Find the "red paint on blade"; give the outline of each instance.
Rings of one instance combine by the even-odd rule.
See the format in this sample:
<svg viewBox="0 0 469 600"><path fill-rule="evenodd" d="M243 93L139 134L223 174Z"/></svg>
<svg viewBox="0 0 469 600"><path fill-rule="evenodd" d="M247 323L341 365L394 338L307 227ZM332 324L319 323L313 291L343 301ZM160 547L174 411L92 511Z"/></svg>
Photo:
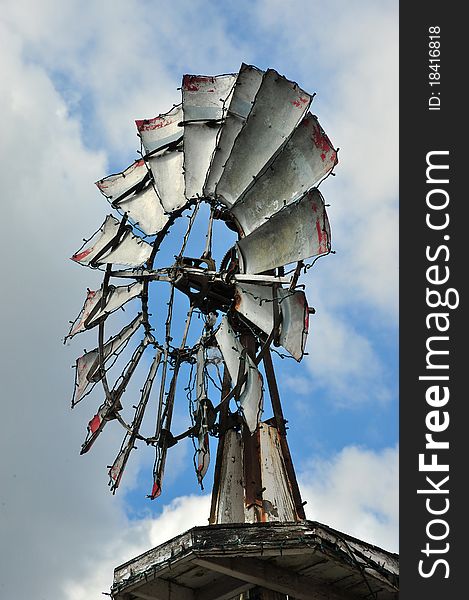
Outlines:
<svg viewBox="0 0 469 600"><path fill-rule="evenodd" d="M153 485L151 495L149 496L152 500L160 496L161 492L161 487L159 481L155 481Z"/></svg>
<svg viewBox="0 0 469 600"><path fill-rule="evenodd" d="M304 323L305 333L308 334L309 332L309 309L307 305L306 306Z"/></svg>
<svg viewBox="0 0 469 600"><path fill-rule="evenodd" d="M322 130L318 124L313 127L313 132L312 136L314 144L318 150L322 151L320 155L323 162L324 162L326 158L328 153L332 150L332 146L329 139L326 135ZM334 161L335 157L334 155Z"/></svg>
<svg viewBox="0 0 469 600"><path fill-rule="evenodd" d="M109 183L103 180L101 181L95 182L96 186L102 191L106 190L109 185Z"/></svg>
<svg viewBox="0 0 469 600"><path fill-rule="evenodd" d="M183 78L182 87L184 91L199 91L201 87L205 84L214 82L214 78L206 76L184 75ZM209 92L213 92L216 90L212 89L204 90Z"/></svg>
<svg viewBox="0 0 469 600"><path fill-rule="evenodd" d="M299 97L297 100L291 101L291 104L298 108L305 104L307 104L308 100L307 98Z"/></svg>
<svg viewBox="0 0 469 600"><path fill-rule="evenodd" d="M94 247L83 250L84 251L80 252L75 254L71 257L71 260L73 260L76 262L81 262L92 252L93 248Z"/></svg>
<svg viewBox="0 0 469 600"><path fill-rule="evenodd" d="M319 218L316 221L316 230L318 242L318 249L320 254L326 253L327 251L327 237L326 232L323 231Z"/></svg>
<svg viewBox="0 0 469 600"><path fill-rule="evenodd" d="M92 434L94 434L98 429L100 425L102 420L98 413L96 414L91 421L90 421L88 426Z"/></svg>
<svg viewBox="0 0 469 600"><path fill-rule="evenodd" d="M152 119L138 120L135 121L137 128L139 132L146 131L150 131L162 128L174 122L174 120L168 119L164 117L156 117Z"/></svg>

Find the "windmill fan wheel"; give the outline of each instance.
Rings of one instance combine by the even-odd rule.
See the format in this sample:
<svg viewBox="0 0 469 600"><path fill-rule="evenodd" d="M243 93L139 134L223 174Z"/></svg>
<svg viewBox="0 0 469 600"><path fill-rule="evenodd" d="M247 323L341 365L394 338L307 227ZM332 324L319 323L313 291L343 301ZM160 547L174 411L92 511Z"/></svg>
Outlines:
<svg viewBox="0 0 469 600"><path fill-rule="evenodd" d="M115 211L71 258L77 263L104 272L101 289L87 291L85 303L65 339L95 327L98 346L78 357L72 406L76 406L100 382L105 397L89 424L81 452L87 452L110 421L121 424L126 434L109 472L111 491L116 491L131 452L140 441L152 446L156 452L150 498L160 495L168 450L186 436L193 439L196 476L201 484L210 461L209 438L221 435L220 413L231 404L229 426L253 434L258 429L263 410L264 385L259 365L273 344L300 362L304 354L310 309L304 292L298 282L302 271L331 250L330 227L319 186L337 164L337 152L310 109L313 96L272 69L264 71L243 63L238 73L213 76L183 75L181 91L183 100L164 115L136 121L141 147L140 157L122 172L108 176L95 183ZM174 434L172 426L178 379L186 378L191 422L181 434ZM131 387L134 374L145 373L131 418L124 417L124 392ZM148 404L152 404L153 431L144 433L142 425ZM133 319L122 326L122 307L134 307ZM184 299L187 317L182 320L177 298ZM155 304L164 287L164 312ZM162 251L174 234L180 242ZM117 332L109 337L104 328L119 325ZM204 244L194 252L194 237Z"/></svg>

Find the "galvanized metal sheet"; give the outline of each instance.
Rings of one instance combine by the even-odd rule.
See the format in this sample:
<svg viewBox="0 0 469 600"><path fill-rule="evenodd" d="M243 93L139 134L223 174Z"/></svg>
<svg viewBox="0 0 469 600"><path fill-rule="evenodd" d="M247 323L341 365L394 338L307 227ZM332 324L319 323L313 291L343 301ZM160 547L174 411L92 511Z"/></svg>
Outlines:
<svg viewBox="0 0 469 600"><path fill-rule="evenodd" d="M224 104L231 91L237 75L231 74L226 75L212 76L184 75L182 83L183 113L185 122L195 120L218 120L223 118L225 110Z"/></svg>
<svg viewBox="0 0 469 600"><path fill-rule="evenodd" d="M302 359L307 338L309 313L306 297L303 291L297 290L292 292L286 289L278 288L277 292L281 317L279 333L279 342L298 362ZM272 332L274 326L273 307L273 296L272 287L246 283L236 285L235 302L235 309L243 315L251 322L268 335Z"/></svg>
<svg viewBox="0 0 469 600"><path fill-rule="evenodd" d="M140 295L143 289L143 283L136 282L128 286L120 286L118 287L110 286L110 290L105 303L104 307L100 308L92 318L92 320L87 323L87 328L93 327L97 320L98 320L103 316L114 312L132 299ZM102 295L102 291L100 290L97 295Z"/></svg>
<svg viewBox="0 0 469 600"><path fill-rule="evenodd" d="M309 112L297 128L287 144L268 169L255 182L245 195L236 202L231 210L242 230L245 236L263 224L266 220L285 206L296 200L320 181L330 172L337 162L337 154L329 139L322 129L316 118Z"/></svg>
<svg viewBox="0 0 469 600"><path fill-rule="evenodd" d="M185 185L183 169L183 161L184 159L182 142L177 148L163 150L154 154L147 159L153 176L154 181L162 206L168 214L183 207L186 202L185 193Z"/></svg>
<svg viewBox="0 0 469 600"><path fill-rule="evenodd" d="M137 282L128 286L120 286L118 287L110 286L108 295L104 307L99 306L102 299L102 289L96 291L88 290L86 299L83 307L79 315L71 328L69 333L65 339L71 338L78 333L91 328L98 324L98 320L104 315L110 314L141 293L143 289L143 283Z"/></svg>
<svg viewBox="0 0 469 600"><path fill-rule="evenodd" d="M246 389L240 394L239 403L242 414L250 432L254 433L258 427L263 410L263 383L261 374L250 357L246 357L247 375Z"/></svg>
<svg viewBox="0 0 469 600"><path fill-rule="evenodd" d="M103 195L107 197L109 200L114 201L128 193L136 186L141 183L148 174L148 170L143 159L141 159L136 161L121 173L110 175L96 182L96 185Z"/></svg>
<svg viewBox="0 0 469 600"><path fill-rule="evenodd" d="M83 331L87 328L85 325L91 313L97 305L100 300L102 296L101 290L95 291L88 289L86 299L84 304L78 316L73 323L71 327L69 332L65 338L66 340L71 338L78 333Z"/></svg>
<svg viewBox="0 0 469 600"><path fill-rule="evenodd" d="M245 273L259 273L311 257L327 254L330 250L330 228L322 196L317 189L313 189L297 201L278 212L268 221L237 243L241 269Z"/></svg>
<svg viewBox="0 0 469 600"><path fill-rule="evenodd" d="M274 70L270 69L265 73L253 106L244 126L235 141L232 150L216 188L216 194L229 208L248 189L253 182L273 160L287 142L298 124L303 118L313 98L294 83L282 77Z"/></svg>
<svg viewBox="0 0 469 600"><path fill-rule="evenodd" d="M246 317L250 321L268 335L271 333L274 325L273 310L273 295L272 286L246 283L240 283L236 285L235 300L234 306L236 310Z"/></svg>
<svg viewBox="0 0 469 600"><path fill-rule="evenodd" d="M214 195L215 189L223 171L226 162L232 150L236 138L240 132L252 107L256 95L261 84L264 72L250 65L242 64L236 82L228 109L225 123L221 129L216 149L214 154L212 160L204 189L204 195L209 196Z"/></svg>
<svg viewBox="0 0 469 600"><path fill-rule="evenodd" d="M156 151L177 141L183 134L182 120L183 121L182 105L177 105L167 113L162 114L152 119L137 120L135 121L140 138L145 149L148 154Z"/></svg>
<svg viewBox="0 0 469 600"><path fill-rule="evenodd" d="M76 405L86 395L87 391L91 386L102 378L102 374L99 370L99 349L97 348L86 353L77 359L76 364L76 370L74 394L72 400L72 407ZM138 329L143 321L143 317L140 313L131 323L123 328L120 333L110 339L103 347L103 359L105 364L111 356L123 346Z"/></svg>
<svg viewBox="0 0 469 600"><path fill-rule="evenodd" d="M147 235L154 235L163 229L168 220L168 218L151 182L142 191L125 199L118 204L118 208L125 212L134 223Z"/></svg>
<svg viewBox="0 0 469 600"><path fill-rule="evenodd" d="M76 364L75 386L74 393L72 400L72 407L76 405L85 395L90 386L100 379L102 376L99 372L99 353L98 349L96 349L86 353L77 359ZM95 377L97 381L93 381Z"/></svg>
<svg viewBox="0 0 469 600"><path fill-rule="evenodd" d="M191 126L187 125L184 138L184 165L185 197L188 199L203 195L203 187L212 155L216 145L216 140L220 125L208 125L204 123L193 123Z"/></svg>
<svg viewBox="0 0 469 600"><path fill-rule="evenodd" d="M184 124L184 160L185 194L187 199L203 195L203 189L210 163L216 144L217 136L220 126L219 122L226 113L226 102L235 81L235 75L225 75L214 77L186 75L183 78L182 89Z"/></svg>
<svg viewBox="0 0 469 600"><path fill-rule="evenodd" d="M152 249L151 245L134 235L127 229L120 240L116 237L119 231L120 223L114 216L108 215L103 224L96 234L78 251L70 258L76 262L88 266L94 261L97 265L109 263L133 266L141 266L149 258ZM96 260L97 255L102 252L107 245L114 240L117 245L114 250L106 250L98 260Z"/></svg>
<svg viewBox="0 0 469 600"><path fill-rule="evenodd" d="M122 240L116 248L97 261L98 264L115 264L133 266L142 266L149 258L152 251L152 246L140 238L127 231Z"/></svg>
<svg viewBox="0 0 469 600"><path fill-rule="evenodd" d="M222 354L226 366L230 375L233 385L235 385L237 381L239 367L242 349L243 349L241 344L234 334L226 316L221 319L221 323L215 334L216 340Z"/></svg>
<svg viewBox="0 0 469 600"><path fill-rule="evenodd" d="M239 396L239 405L246 423L252 434L257 428L263 408L262 379L261 374L250 357L246 354L244 370L247 374L247 379L245 384L241 388L241 392ZM236 337L230 325L226 316L224 316L218 329L215 336L231 378L233 385L235 385L237 381L243 347L241 343Z"/></svg>

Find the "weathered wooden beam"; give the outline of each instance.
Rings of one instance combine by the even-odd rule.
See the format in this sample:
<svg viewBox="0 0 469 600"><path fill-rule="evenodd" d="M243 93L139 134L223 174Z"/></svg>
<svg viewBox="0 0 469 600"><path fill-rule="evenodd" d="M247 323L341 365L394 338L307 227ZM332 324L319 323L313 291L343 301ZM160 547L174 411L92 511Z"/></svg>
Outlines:
<svg viewBox="0 0 469 600"><path fill-rule="evenodd" d="M238 557L232 558L206 558L198 557L193 560L193 563L216 572L238 578L249 583L288 595L298 600L349 600L349 596L333 590L328 586L318 582L312 578L300 575L288 569L273 565L259 559Z"/></svg>
<svg viewBox="0 0 469 600"><path fill-rule="evenodd" d="M227 576L225 576L212 583L206 585L195 592L194 600L230 600L237 595L247 591L253 587L253 584L245 582L241 580Z"/></svg>
<svg viewBox="0 0 469 600"><path fill-rule="evenodd" d="M156 579L156 580L146 583L139 588L136 588L131 591L132 595L142 600L195 600L194 592L190 589L170 581L168 581L161 579Z"/></svg>

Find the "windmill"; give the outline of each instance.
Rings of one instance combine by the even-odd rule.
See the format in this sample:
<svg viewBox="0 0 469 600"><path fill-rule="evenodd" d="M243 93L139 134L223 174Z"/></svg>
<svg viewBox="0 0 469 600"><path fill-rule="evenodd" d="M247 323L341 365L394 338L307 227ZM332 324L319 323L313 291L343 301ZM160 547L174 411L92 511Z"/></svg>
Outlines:
<svg viewBox="0 0 469 600"><path fill-rule="evenodd" d="M210 523L298 522L305 516L286 437L286 426L270 352L278 348L300 363L304 355L310 314L315 311L309 307L299 276L331 250L330 231L324 200L318 187L337 165L337 152L310 108L313 96L272 69L264 70L243 63L238 73L213 76L184 75L182 82L182 101L162 116L135 121L142 146L139 159L121 172L101 179L96 184L114 211L71 258L78 264L103 271L101 288L87 291L85 302L65 340L91 328L97 330L97 346L77 359L72 407L78 405L97 384L102 385L103 400L89 422L81 453L87 453L111 420L122 425L124 437L114 462L108 467L111 492L117 491L131 452L139 444L153 447L155 454L153 476L148 496L154 499L162 493L167 454L183 438L193 439L195 475L201 486L213 457L215 462ZM173 425L175 406L184 397L189 405L190 423L179 432ZM138 403L132 392L133 415L125 418L126 390L143 371ZM176 253L164 250L171 236L180 240ZM142 426L149 412L155 429L149 431ZM122 307L133 316L122 323ZM216 454L212 447L218 438Z"/></svg>
<svg viewBox="0 0 469 600"><path fill-rule="evenodd" d="M310 109L313 96L272 69L264 71L243 63L238 73L215 76L184 75L182 82L182 102L158 117L135 121L141 142L140 158L122 172L101 179L96 185L115 211L72 257L75 262L104 272L100 289L87 291L85 302L65 339L90 329L97 330L97 347L78 357L72 406L79 404L99 383L104 399L89 422L81 453L88 451L110 421L122 425L124 437L114 462L108 467L111 492L117 491L131 452L140 445L153 447L155 455L149 497L155 499L162 493L166 460L173 447L188 437L194 444L194 471L201 486L215 454L210 525L192 529L114 569L113 600L308 600L397 599L398 590L398 556L318 523L306 520L286 436L286 426L271 355L273 350L300 362L304 356L311 312L299 277L321 257L331 252L330 228L319 184L331 174L337 162L337 152ZM189 422L181 428L178 408L184 399L189 407Z"/></svg>

